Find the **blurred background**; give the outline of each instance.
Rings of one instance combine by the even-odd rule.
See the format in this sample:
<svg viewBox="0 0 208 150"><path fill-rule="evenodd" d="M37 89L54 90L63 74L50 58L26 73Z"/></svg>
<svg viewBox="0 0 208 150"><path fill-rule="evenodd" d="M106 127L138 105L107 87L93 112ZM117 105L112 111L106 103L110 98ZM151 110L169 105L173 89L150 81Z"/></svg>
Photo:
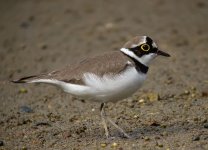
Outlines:
<svg viewBox="0 0 208 150"><path fill-rule="evenodd" d="M104 142L107 148L111 147L112 142L105 141L102 126L99 125L98 104L75 100L72 96L65 94L53 87L44 85L15 85L7 83L6 81L24 76L47 72L67 65L93 55L98 55L104 52L120 49L125 42L137 35L148 35L157 42L160 48L171 54L172 58L157 58L151 66L148 78L143 88L132 98L117 104L109 104L109 115L128 131L138 138L131 141L123 139L117 139L117 148L130 149L136 148L187 149L208 149L208 132L206 126L208 114L207 110L208 80L207 76L208 72L208 0L156 0L152 1L142 0L96 0L92 1L74 0L0 0L0 95L0 144L2 141L2 148L9 149L14 148L19 149L24 148L28 149L43 148L61 149L68 148L89 149L100 148ZM158 127L151 126L153 121L160 122ZM41 121L50 125L36 125ZM115 136L119 136L115 129L111 129ZM153 96L153 103L148 93ZM33 112L28 113L25 107ZM167 126L166 130L160 126ZM161 135L166 131L168 135ZM148 124L151 128L145 128ZM187 128L191 132L186 132Z"/></svg>

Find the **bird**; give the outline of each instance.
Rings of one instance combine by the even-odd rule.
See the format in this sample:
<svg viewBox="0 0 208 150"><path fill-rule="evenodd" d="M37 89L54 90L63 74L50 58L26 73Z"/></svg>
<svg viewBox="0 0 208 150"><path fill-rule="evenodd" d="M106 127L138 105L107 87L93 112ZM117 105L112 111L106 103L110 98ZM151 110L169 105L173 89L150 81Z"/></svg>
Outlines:
<svg viewBox="0 0 208 150"><path fill-rule="evenodd" d="M110 117L106 115L105 105L109 102L117 103L116 102L127 98L134 94L137 90L141 87L145 80L147 75L150 63L158 56L170 57L169 54L159 49L156 43L148 36L135 36L123 45L120 50L114 51L109 51L103 54L97 56L86 58L79 62L78 63L70 64L63 68L48 73L44 73L36 75L24 77L16 80L11 81L14 83L43 83L50 84L62 89L65 92L91 101L100 102L100 111L101 119L105 132L106 138L110 138L109 130L107 124L107 122L111 124L122 133L125 138L132 138L124 130L115 123L114 123Z"/></svg>

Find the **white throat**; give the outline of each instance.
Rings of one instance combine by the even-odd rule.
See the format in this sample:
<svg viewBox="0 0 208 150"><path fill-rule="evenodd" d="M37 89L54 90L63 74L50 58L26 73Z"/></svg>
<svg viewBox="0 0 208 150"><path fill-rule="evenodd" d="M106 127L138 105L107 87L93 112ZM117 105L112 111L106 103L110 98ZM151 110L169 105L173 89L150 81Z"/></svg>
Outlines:
<svg viewBox="0 0 208 150"><path fill-rule="evenodd" d="M157 55L153 53L147 54L149 55L144 55L141 57L139 57L133 53L133 52L126 48L121 48L120 51L121 51L125 54L135 59L141 63L146 66L149 66L150 63Z"/></svg>

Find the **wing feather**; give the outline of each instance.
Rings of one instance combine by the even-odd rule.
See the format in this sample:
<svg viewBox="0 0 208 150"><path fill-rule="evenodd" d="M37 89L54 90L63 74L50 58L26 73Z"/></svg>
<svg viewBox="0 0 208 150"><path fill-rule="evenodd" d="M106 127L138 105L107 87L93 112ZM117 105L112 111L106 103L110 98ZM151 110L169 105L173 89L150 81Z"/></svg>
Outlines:
<svg viewBox="0 0 208 150"><path fill-rule="evenodd" d="M17 82L15 83L21 83L28 82L32 80L43 79L53 79L70 83L79 84L84 84L84 82L82 79L84 74L87 73L91 73L96 75L101 76L108 74L116 74L120 73L126 69L129 65L133 65L135 63L128 63L132 61L129 58L119 51L113 51L115 52L110 52L102 55L90 58L85 59L82 61L78 63L69 65L62 69L50 72L50 73L38 75L37 76L25 77L18 80L14 80Z"/></svg>

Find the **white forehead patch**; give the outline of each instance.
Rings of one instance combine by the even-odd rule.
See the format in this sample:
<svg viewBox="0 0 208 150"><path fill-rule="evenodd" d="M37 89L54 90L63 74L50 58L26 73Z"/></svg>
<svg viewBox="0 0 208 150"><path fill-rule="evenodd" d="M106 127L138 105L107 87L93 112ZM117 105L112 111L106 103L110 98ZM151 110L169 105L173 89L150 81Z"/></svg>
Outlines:
<svg viewBox="0 0 208 150"><path fill-rule="evenodd" d="M155 42L153 42L152 45L154 48L157 48L157 46Z"/></svg>
<svg viewBox="0 0 208 150"><path fill-rule="evenodd" d="M143 44L141 43L146 43L146 40L147 36L142 36L142 39L140 43Z"/></svg>

